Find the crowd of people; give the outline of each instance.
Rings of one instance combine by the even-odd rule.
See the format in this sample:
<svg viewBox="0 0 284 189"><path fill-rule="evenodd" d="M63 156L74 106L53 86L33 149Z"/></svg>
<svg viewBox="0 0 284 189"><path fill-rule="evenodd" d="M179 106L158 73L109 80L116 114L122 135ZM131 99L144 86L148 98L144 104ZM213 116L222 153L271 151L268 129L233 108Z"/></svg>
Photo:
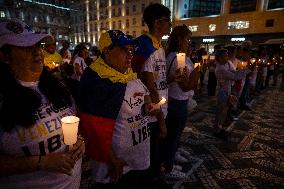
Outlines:
<svg viewBox="0 0 284 189"><path fill-rule="evenodd" d="M260 46L256 51L252 49L252 43L248 40L237 46L215 45L213 53L209 54L204 48L195 51L191 42L191 32L186 25L172 27L170 18L171 13L168 8L160 4L151 4L144 10L143 19L150 30L135 39L119 30L109 30L101 34L95 56L90 57L88 47L84 44L78 44L72 54L69 49L71 44L67 41L62 41L62 48L56 53L56 42L53 37L47 34L33 33L28 25L16 19L1 19L0 25L0 159L2 163L0 170L0 188L80 188L82 155L86 155L91 159L92 173L97 188L151 188L154 184L164 188L171 188L161 179L166 177L181 178L187 177L180 166L176 164L180 138L187 122L189 101L198 96L206 84L204 78L208 72L207 92L209 97L216 97L216 115L213 136L226 141L228 134L225 129L228 122L236 118L241 110L251 110L250 101L271 83L269 78L273 77L273 85L276 85L278 76L281 71L280 65L283 61L280 55L271 49L268 53L266 48ZM63 141L60 119L67 115L75 115L80 118L79 133L77 142L71 150ZM161 45L163 35L170 35L166 45ZM183 52L185 56L182 61L176 56Z"/></svg>

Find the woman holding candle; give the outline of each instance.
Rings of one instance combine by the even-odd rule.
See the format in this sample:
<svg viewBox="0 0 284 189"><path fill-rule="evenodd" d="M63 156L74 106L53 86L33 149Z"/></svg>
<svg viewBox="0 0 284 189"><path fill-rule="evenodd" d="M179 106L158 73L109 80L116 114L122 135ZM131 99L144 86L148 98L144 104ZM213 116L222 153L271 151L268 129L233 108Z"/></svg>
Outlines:
<svg viewBox="0 0 284 189"><path fill-rule="evenodd" d="M246 77L247 74L251 72L248 68L243 69L236 71L232 69L228 61L228 51L225 49L218 49L215 55L216 57L216 68L215 72L217 80L217 108L214 127L215 127L215 129L214 136L215 136L222 139L227 139L227 132L226 132L224 127L224 123L227 117L229 106L229 105L233 105L232 101L233 102L235 103L237 98L231 94L232 82L236 80L239 80Z"/></svg>
<svg viewBox="0 0 284 189"><path fill-rule="evenodd" d="M191 61L189 57L185 56L181 63L178 56L182 53L188 54L190 47L190 43L191 33L189 29L184 25L182 26L176 26L170 35L166 51L167 59L167 79L169 88L168 97L168 114L166 119L166 123L168 132L166 139L164 153L165 151L165 157L164 161L166 170L168 172L167 176L186 176L176 169L173 169L175 155L177 151L180 138L183 130L186 125L187 115L187 107L188 99L193 97L194 93L193 89L197 86L199 77L199 66L194 69Z"/></svg>
<svg viewBox="0 0 284 189"><path fill-rule="evenodd" d="M82 140L78 140L71 151L67 151L67 147L63 142L63 135L60 123L61 116L72 115L76 113L73 102L70 95L64 86L52 76L47 70L43 69L43 53L40 44L41 39L50 40L53 38L45 34L35 34L27 24L15 19L4 19L0 21L0 50L4 56L3 58L4 62L0 62L0 151L0 184L1 188L79 188L81 173L81 158L84 152L84 145Z"/></svg>
<svg viewBox="0 0 284 189"><path fill-rule="evenodd" d="M149 113L152 106L147 88L141 82L132 71L131 67L132 51L132 39L128 38L124 33L118 30L110 30L101 34L99 42L99 48L103 54L98 59L86 69L81 78L80 83L79 107L81 112L80 117L84 135L86 140L86 153L93 159L92 164L92 171L98 186L112 188L135 188L143 183L143 179L137 180L137 176L143 173L143 171L149 167L150 163L150 129L147 125L149 119L145 115Z"/></svg>

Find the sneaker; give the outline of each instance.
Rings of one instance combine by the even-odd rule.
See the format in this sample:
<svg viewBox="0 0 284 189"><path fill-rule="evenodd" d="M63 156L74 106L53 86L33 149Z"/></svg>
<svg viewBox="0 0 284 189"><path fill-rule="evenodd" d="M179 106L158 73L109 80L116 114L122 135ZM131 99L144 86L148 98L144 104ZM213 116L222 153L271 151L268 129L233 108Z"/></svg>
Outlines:
<svg viewBox="0 0 284 189"><path fill-rule="evenodd" d="M180 163L188 163L189 161L189 160L182 156L180 152L178 152L180 151L176 152L175 157L175 162Z"/></svg>
<svg viewBox="0 0 284 189"><path fill-rule="evenodd" d="M182 179L186 178L186 174L183 172L179 170L175 169L174 169L169 173L165 174L165 178L169 178Z"/></svg>
<svg viewBox="0 0 284 189"><path fill-rule="evenodd" d="M186 150L182 148L178 148L178 153L179 151L181 155L187 157L191 156L190 152L189 152Z"/></svg>

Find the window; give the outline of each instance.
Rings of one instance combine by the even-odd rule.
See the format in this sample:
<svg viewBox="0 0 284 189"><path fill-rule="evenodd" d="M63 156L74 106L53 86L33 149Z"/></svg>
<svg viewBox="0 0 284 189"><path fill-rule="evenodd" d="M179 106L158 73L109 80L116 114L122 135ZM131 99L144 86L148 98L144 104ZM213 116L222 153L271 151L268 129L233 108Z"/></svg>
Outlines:
<svg viewBox="0 0 284 189"><path fill-rule="evenodd" d="M193 1L189 1L188 6L188 10L187 8L185 16L186 15L189 17L200 17L214 15L218 15L220 14L221 6L221 0L195 0Z"/></svg>
<svg viewBox="0 0 284 189"><path fill-rule="evenodd" d="M244 29L249 28L249 21L238 21L234 22L228 22L228 29Z"/></svg>
<svg viewBox="0 0 284 189"><path fill-rule="evenodd" d="M116 27L116 22L114 20L112 23L112 29L115 29Z"/></svg>
<svg viewBox="0 0 284 189"><path fill-rule="evenodd" d="M126 28L129 28L129 19L126 19Z"/></svg>
<svg viewBox="0 0 284 189"><path fill-rule="evenodd" d="M118 16L121 16L121 12L122 12L120 7L119 9L118 7Z"/></svg>
<svg viewBox="0 0 284 189"><path fill-rule="evenodd" d="M198 26L188 26L188 27L191 32L195 32L198 31Z"/></svg>
<svg viewBox="0 0 284 189"><path fill-rule="evenodd" d="M216 24L210 24L209 27L209 31L215 31L216 29Z"/></svg>
<svg viewBox="0 0 284 189"><path fill-rule="evenodd" d="M112 9L112 17L115 17L115 9Z"/></svg>
<svg viewBox="0 0 284 189"><path fill-rule="evenodd" d="M268 9L275 9L284 8L284 0L269 0L268 5Z"/></svg>
<svg viewBox="0 0 284 189"><path fill-rule="evenodd" d="M118 23L118 29L121 29L122 25L121 20L119 20Z"/></svg>
<svg viewBox="0 0 284 189"><path fill-rule="evenodd" d="M133 37L136 37L136 31L133 31L132 34Z"/></svg>
<svg viewBox="0 0 284 189"><path fill-rule="evenodd" d="M132 7L132 11L135 12L136 12L136 5L133 5Z"/></svg>
<svg viewBox="0 0 284 189"><path fill-rule="evenodd" d="M129 7L126 7L126 15L129 15Z"/></svg>
<svg viewBox="0 0 284 189"><path fill-rule="evenodd" d="M257 0L231 0L230 9L230 13L235 13L246 12L255 11L256 9Z"/></svg>
<svg viewBox="0 0 284 189"><path fill-rule="evenodd" d="M132 25L136 25L136 18L133 18L132 21Z"/></svg>
<svg viewBox="0 0 284 189"><path fill-rule="evenodd" d="M267 21L266 19L265 27L273 27L274 25L274 19L268 19Z"/></svg>

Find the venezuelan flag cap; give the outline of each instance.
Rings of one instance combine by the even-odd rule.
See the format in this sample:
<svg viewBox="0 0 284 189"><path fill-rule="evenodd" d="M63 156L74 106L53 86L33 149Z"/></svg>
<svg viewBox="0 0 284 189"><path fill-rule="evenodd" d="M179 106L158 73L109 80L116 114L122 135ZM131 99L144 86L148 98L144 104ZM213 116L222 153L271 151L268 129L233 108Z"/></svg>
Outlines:
<svg viewBox="0 0 284 189"><path fill-rule="evenodd" d="M121 47L127 45L132 45L133 43L133 42L132 38L123 33L122 31L118 30L109 30L101 34L99 41L99 50L102 51L106 48L112 45L112 46L116 46Z"/></svg>

